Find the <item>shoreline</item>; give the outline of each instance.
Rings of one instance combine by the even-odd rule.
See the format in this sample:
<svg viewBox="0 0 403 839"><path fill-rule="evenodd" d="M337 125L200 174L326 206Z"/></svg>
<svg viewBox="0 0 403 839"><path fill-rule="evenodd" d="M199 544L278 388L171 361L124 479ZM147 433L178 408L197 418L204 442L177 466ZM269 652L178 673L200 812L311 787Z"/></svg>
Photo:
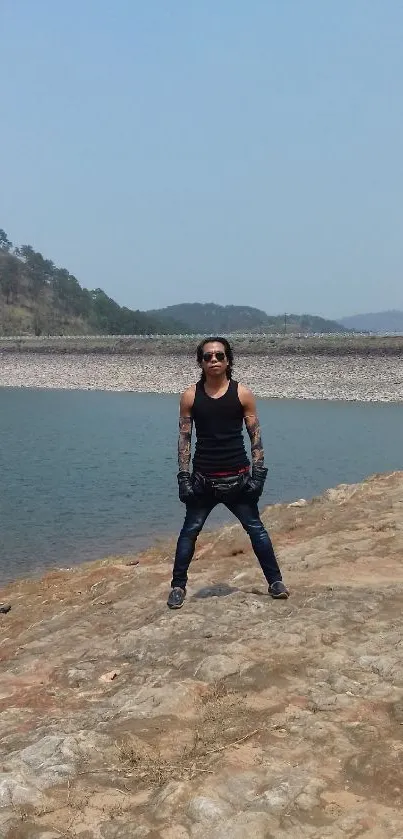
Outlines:
<svg viewBox="0 0 403 839"><path fill-rule="evenodd" d="M258 398L327 400L362 402L390 402L399 403L403 401L403 354L386 357L379 355L288 355L238 354L235 361L234 378L249 386ZM0 388L22 388L167 394L179 394L199 377L199 371L194 359L181 354L158 355L143 353L139 355L91 353L84 354L48 352L44 354L25 352L0 352Z"/></svg>
<svg viewBox="0 0 403 839"><path fill-rule="evenodd" d="M8 385L0 384L0 390L29 390L46 391L50 390L62 392L67 391L86 393L101 393L120 394L125 393L130 394L159 395L164 396L175 395L180 396L181 391L176 391L136 390L124 388L120 389L101 387L63 387L43 386L37 387L30 385ZM321 401L327 401L370 404L399 404L403 401L403 397L389 398L376 397L370 398L361 398L353 396L346 396L342 397L332 396L311 396L307 395L299 396L267 395L259 396L259 400L282 400L316 402Z"/></svg>
<svg viewBox="0 0 403 839"><path fill-rule="evenodd" d="M42 565L38 562L31 570L26 569L11 576L0 577L0 602L7 600L14 587L26 583L39 583L49 575L58 574L73 574L81 569L89 570L119 562L129 567L139 564L143 557L163 552L165 556L164 561L171 561L167 574L169 578L173 562L173 558L180 527L178 523L177 530L165 530L142 537L138 542L134 538L131 548L120 550L118 546L115 550L102 554L101 550L94 552L93 557L84 551L80 555L75 553L76 561L59 564L55 562ZM259 512L270 521L271 530L280 510L297 510L319 503L325 499L330 498L341 489L369 484L379 477L387 477L400 473L398 469L382 473L371 473L358 482L341 483L334 485L330 484L318 493L290 499L281 498L270 503L263 503ZM240 528L239 523L230 516L218 522L205 525L197 544L221 538L220 534L226 534Z"/></svg>
<svg viewBox="0 0 403 839"><path fill-rule="evenodd" d="M106 566L119 562L128 566L134 566L140 562L143 556L147 556L162 552L169 555L173 562L172 550L175 546L179 534L175 531L169 532L164 530L149 539L144 537L143 544L133 544L132 550L115 551L104 554L98 552L91 558L84 553L73 562L62 564L37 565L30 570L23 570L12 577L0 581L0 602L5 598L9 598L9 593L16 586L27 583L41 583L48 575L59 574L73 574L81 569L88 569ZM271 528L277 517L278 511L305 508L332 496L336 492L345 487L353 487L373 482L380 476L371 473L358 483L331 485L319 493L305 498L295 498L291 500L280 500L261 506L261 515L271 521ZM241 528L238 522L230 518L210 526L205 525L202 534L199 538L198 544L213 539L221 538L220 534L226 534ZM388 477L398 472L383 472L380 477Z"/></svg>

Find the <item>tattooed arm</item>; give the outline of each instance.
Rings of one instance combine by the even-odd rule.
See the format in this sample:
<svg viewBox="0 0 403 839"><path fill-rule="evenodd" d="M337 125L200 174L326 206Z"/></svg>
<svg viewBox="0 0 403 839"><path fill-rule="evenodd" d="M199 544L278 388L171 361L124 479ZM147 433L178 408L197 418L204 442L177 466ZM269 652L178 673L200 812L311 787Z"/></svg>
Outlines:
<svg viewBox="0 0 403 839"><path fill-rule="evenodd" d="M180 402L179 431L178 444L178 464L179 470L177 476L179 491L179 498L183 503L187 504L194 495L193 485L190 473L191 447L192 425L193 425L192 414L192 410L194 399L194 388L188 388L182 395Z"/></svg>
<svg viewBox="0 0 403 839"><path fill-rule="evenodd" d="M193 422L192 415L192 410L195 393L195 387L190 387L182 394L180 402L179 430L178 443L178 462L179 472L190 472L191 448L191 442Z"/></svg>
<svg viewBox="0 0 403 839"><path fill-rule="evenodd" d="M251 448L252 466L264 466L264 453L261 435L260 423L257 415L256 402L254 395L249 389L239 384L238 391L239 397L244 410L244 418L246 427L251 443Z"/></svg>
<svg viewBox="0 0 403 839"><path fill-rule="evenodd" d="M255 397L248 388L238 385L238 395L244 410L244 417L245 423L251 443L252 467L251 474L246 489L246 493L254 503L257 503L262 494L268 470L264 465L264 453L261 436L260 426L257 414Z"/></svg>

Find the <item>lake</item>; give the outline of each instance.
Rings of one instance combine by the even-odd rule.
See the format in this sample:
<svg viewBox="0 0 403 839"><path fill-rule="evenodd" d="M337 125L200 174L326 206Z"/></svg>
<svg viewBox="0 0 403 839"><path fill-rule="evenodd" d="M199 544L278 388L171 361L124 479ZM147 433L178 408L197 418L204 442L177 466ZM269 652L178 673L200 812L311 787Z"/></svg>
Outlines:
<svg viewBox="0 0 403 839"><path fill-rule="evenodd" d="M159 535L175 533L181 525L184 509L177 498L176 459L178 397L173 395L67 390L0 388L0 581L5 582L19 576L37 573L52 566L67 567L79 562L109 555L131 553L152 543ZM270 472L262 504L311 497L338 483L359 481L371 474L403 468L403 404L281 399L260 399L258 404L267 464ZM210 516L207 528L229 520L231 516L222 506Z"/></svg>

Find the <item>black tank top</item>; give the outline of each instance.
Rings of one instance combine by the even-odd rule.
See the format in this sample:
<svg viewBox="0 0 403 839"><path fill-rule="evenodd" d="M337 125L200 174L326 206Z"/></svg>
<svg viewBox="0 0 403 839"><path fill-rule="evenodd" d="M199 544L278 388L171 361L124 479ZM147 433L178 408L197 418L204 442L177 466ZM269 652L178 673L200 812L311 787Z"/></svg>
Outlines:
<svg viewBox="0 0 403 839"><path fill-rule="evenodd" d="M229 379L229 385L225 394L218 398L213 398L207 395L202 381L197 382L195 398L192 413L196 428L196 447L193 459L193 466L195 470L207 475L219 472L235 472L250 465L246 454L242 432L244 413L238 394L238 383Z"/></svg>

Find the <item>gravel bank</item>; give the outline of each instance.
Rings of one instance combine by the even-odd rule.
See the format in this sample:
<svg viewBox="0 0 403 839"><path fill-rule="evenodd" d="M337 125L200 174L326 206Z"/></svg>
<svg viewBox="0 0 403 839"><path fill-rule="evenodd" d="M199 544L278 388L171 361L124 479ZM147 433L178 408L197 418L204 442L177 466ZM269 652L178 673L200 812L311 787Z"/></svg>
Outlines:
<svg viewBox="0 0 403 839"><path fill-rule="evenodd" d="M10 337L0 336L0 353L26 352L42 354L88 354L129 355L134 357L138 354L161 356L177 355L193 357L196 346L205 335L155 335L149 336L85 335L83 336L38 336ZM275 356L282 355L336 356L403 356L403 335L367 335L359 334L287 335L249 334L228 335L237 357L255 355Z"/></svg>
<svg viewBox="0 0 403 839"><path fill-rule="evenodd" d="M252 357L240 356L236 360L235 377L251 387L259 397L325 399L367 401L392 401L399 402L403 400L403 355L391 357L343 356L332 357L316 356L277 356L271 358L257 355ZM199 376L193 359L175 355L142 355L138 357L123 355L75 355L7 353L0 355L0 387L24 387L169 393L179 393Z"/></svg>

